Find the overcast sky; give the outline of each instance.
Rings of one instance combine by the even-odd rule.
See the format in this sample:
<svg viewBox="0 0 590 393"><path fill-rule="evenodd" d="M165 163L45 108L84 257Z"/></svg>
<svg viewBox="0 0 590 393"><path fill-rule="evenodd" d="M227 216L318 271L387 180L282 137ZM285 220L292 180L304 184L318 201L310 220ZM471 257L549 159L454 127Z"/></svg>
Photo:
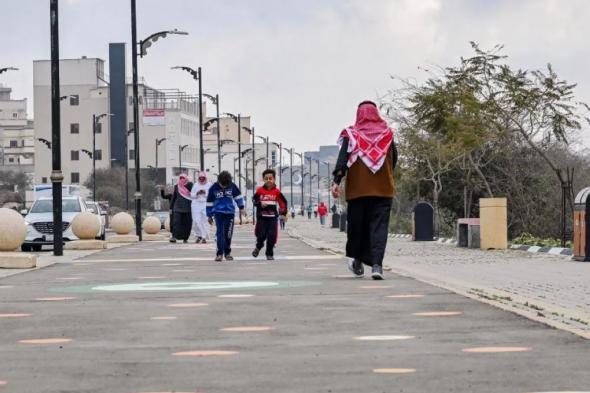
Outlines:
<svg viewBox="0 0 590 393"><path fill-rule="evenodd" d="M203 66L204 92L221 95L221 110L252 116L257 132L300 150L316 149L319 144L334 144L339 130L353 121L357 102L386 93L393 85L390 75L421 78L424 74L416 67L431 64L445 65L456 64L460 55L470 55L469 40L478 41L485 49L501 42L513 65L523 68L540 68L550 61L560 76L578 84L578 98L590 103L590 44L590 2L583 0L204 0L138 0L138 37L142 38L156 31L176 28L188 31L190 36L171 36L153 45L148 56L140 60L140 75L145 77L147 83L157 88L178 88L191 92L197 91L188 74L168 69L174 65ZM0 0L0 66L17 66L21 71L0 74L0 83L12 87L15 98L27 97L32 105L32 60L49 58L49 0ZM108 42L128 42L130 38L130 8L127 0L60 0L60 54L63 59L84 56L108 59Z"/></svg>

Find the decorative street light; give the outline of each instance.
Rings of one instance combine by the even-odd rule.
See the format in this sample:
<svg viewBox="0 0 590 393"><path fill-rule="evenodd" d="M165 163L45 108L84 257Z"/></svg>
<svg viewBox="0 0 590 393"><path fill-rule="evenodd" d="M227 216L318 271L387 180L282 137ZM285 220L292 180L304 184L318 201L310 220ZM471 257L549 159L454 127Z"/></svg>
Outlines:
<svg viewBox="0 0 590 393"><path fill-rule="evenodd" d="M212 101L213 104L216 105L216 118L214 119L210 119L207 123L212 121L216 121L217 123L217 134L218 154L218 171L221 171L221 167L220 144L220 137L221 139L220 132L220 124L219 101L219 95L217 94L214 96L204 93L202 95Z"/></svg>
<svg viewBox="0 0 590 393"><path fill-rule="evenodd" d="M301 162L300 166L300 170L302 179L301 184L301 206L303 210L304 198L304 161L303 154L298 153L293 151L291 148L292 154L295 154L300 157Z"/></svg>
<svg viewBox="0 0 590 393"><path fill-rule="evenodd" d="M255 128L253 128L243 127L241 128L250 133L252 145L251 144L252 158L252 196L254 196L256 191L256 180L255 159L256 161L255 154ZM253 223L255 223L255 217L254 206L253 209Z"/></svg>
<svg viewBox="0 0 590 393"><path fill-rule="evenodd" d="M203 144L203 126L202 99L203 95L202 90L202 71L201 66L196 70L186 66L175 66L170 69L179 69L188 72L193 78L193 79L198 81L198 96L199 124L199 138L200 166L201 170L205 170Z"/></svg>
<svg viewBox="0 0 590 393"><path fill-rule="evenodd" d="M327 166L327 178L328 194L327 192L328 198L328 207L332 206L331 205L331 198L330 193L331 195L330 184L330 179L331 175L330 168L330 163L326 161L323 161L321 162Z"/></svg>
<svg viewBox="0 0 590 393"><path fill-rule="evenodd" d="M18 68L14 67L3 67L5 68L0 68L0 74L1 74L7 71L12 70L10 71L15 71L19 70Z"/></svg>
<svg viewBox="0 0 590 393"><path fill-rule="evenodd" d="M182 171L182 151L183 151L190 145L186 144L184 145L179 145L179 172L181 175Z"/></svg>
<svg viewBox="0 0 590 393"><path fill-rule="evenodd" d="M161 139L156 138L155 143L155 174L156 172L155 178L157 184L158 170L158 148L160 144L161 144L168 139L165 137L163 138L159 138Z"/></svg>
<svg viewBox="0 0 590 393"><path fill-rule="evenodd" d="M238 136L238 173L241 175L242 171L241 162L241 116L238 112L237 116L231 113L226 113L224 114L231 118L237 122ZM242 176L238 176L238 185L241 191L241 177ZM240 224L242 224L241 215L240 216Z"/></svg>
<svg viewBox="0 0 590 393"><path fill-rule="evenodd" d="M93 138L93 152L92 156L93 164L93 201L96 201L96 177L95 179L96 171L96 131L97 125L100 121L101 118L114 115L110 113L104 113L99 115L93 115L93 124L92 128Z"/></svg>
<svg viewBox="0 0 590 393"><path fill-rule="evenodd" d="M135 155L135 167L136 189L135 193L136 209L136 215L135 219L136 225L136 233L140 241L142 240L141 213L141 200L142 198L140 184L140 149L139 128L138 75L138 48L141 50L139 56L143 58L147 53L147 49L155 42L161 38L165 38L168 34L183 35L187 35L187 32L175 30L157 32L138 42L137 37L136 8L136 0L130 0L131 8L131 31L132 61L133 97L133 122L135 129L134 137ZM56 2L58 0L51 0Z"/></svg>
<svg viewBox="0 0 590 393"><path fill-rule="evenodd" d="M125 143L125 155L126 153L125 165L125 208L128 213L129 209L129 181L128 177L129 171L128 158L129 160L128 139L129 135L131 135L134 131L134 127L126 132Z"/></svg>

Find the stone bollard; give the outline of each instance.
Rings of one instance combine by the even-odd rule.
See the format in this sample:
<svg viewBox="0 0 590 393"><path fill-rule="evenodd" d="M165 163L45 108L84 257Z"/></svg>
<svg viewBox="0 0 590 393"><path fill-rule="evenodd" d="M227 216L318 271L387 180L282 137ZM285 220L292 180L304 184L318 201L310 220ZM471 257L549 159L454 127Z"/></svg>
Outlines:
<svg viewBox="0 0 590 393"><path fill-rule="evenodd" d="M32 268L36 267L37 255L25 253L15 251L22 245L26 237L26 224L22 216L17 212L13 210L5 208L0 208L0 268Z"/></svg>
<svg viewBox="0 0 590 393"><path fill-rule="evenodd" d="M70 241L65 244L65 249L72 250L85 250L106 249L107 243L101 240L95 240L100 231L100 222L97 216L90 212L81 212L76 215L72 222L72 232L81 240Z"/></svg>
<svg viewBox="0 0 590 393"><path fill-rule="evenodd" d="M139 241L138 236L131 234L134 227L134 221L131 215L125 212L120 212L113 217L111 221L111 228L115 231L116 235L111 236L108 238L108 242L115 243L131 243Z"/></svg>
<svg viewBox="0 0 590 393"><path fill-rule="evenodd" d="M144 221L142 226L145 233L142 240L149 241L163 241L167 239L164 235L160 234L161 224L160 220L156 217L152 216L151 217L147 217Z"/></svg>

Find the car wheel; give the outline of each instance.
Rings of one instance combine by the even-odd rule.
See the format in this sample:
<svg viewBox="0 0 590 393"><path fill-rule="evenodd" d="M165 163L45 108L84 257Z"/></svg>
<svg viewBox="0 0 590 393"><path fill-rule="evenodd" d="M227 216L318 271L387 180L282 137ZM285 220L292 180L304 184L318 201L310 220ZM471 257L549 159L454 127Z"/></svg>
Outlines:
<svg viewBox="0 0 590 393"><path fill-rule="evenodd" d="M24 244L22 245L21 246L21 250L24 252L30 252L31 250L31 246L29 245Z"/></svg>
<svg viewBox="0 0 590 393"><path fill-rule="evenodd" d="M33 251L38 252L42 251L42 245L33 245L32 248Z"/></svg>

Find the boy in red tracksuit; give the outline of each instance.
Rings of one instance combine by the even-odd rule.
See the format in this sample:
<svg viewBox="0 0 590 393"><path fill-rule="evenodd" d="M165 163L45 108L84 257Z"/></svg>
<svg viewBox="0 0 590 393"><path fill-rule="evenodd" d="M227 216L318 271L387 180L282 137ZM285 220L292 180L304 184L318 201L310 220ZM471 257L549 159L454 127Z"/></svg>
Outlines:
<svg viewBox="0 0 590 393"><path fill-rule="evenodd" d="M274 247L277 241L278 229L278 217L281 216L286 222L287 218L287 201L279 189L275 185L276 172L272 169L266 169L263 173L264 186L258 188L253 198L253 203L256 210L257 221L255 226L256 246L251 255L257 258L266 240L266 254L267 260L274 260Z"/></svg>

